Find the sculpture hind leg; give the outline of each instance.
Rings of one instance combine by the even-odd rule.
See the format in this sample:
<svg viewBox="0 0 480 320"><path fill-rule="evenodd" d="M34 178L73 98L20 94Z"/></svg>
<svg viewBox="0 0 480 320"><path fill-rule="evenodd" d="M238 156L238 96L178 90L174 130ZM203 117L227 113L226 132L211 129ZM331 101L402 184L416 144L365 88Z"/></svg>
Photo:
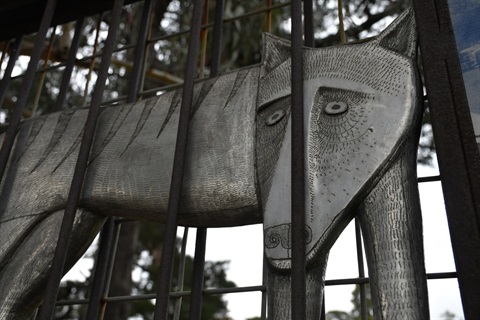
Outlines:
<svg viewBox="0 0 480 320"><path fill-rule="evenodd" d="M424 261L422 234L422 221L416 177L416 142L413 135L409 140L398 158L393 162L388 170L359 208L358 212L363 233L367 256L375 319L429 319L428 299Z"/></svg>
<svg viewBox="0 0 480 320"><path fill-rule="evenodd" d="M52 213L40 220L38 216L32 216L32 227L25 232L17 232L20 238L13 242L15 247L9 247L9 254L4 256L5 261L0 261L0 319L14 319L19 320L28 319L40 303L44 292L58 237L63 215L63 210ZM105 219L80 209L77 212L69 246L65 272L78 260L88 247L100 229ZM8 227L8 222L3 222L2 227Z"/></svg>

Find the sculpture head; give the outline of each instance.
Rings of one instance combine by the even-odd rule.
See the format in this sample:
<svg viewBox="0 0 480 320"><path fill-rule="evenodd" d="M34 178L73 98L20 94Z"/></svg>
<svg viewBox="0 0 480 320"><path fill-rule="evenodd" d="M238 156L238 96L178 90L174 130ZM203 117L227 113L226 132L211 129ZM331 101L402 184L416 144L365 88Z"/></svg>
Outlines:
<svg viewBox="0 0 480 320"><path fill-rule="evenodd" d="M411 130L421 117L421 93L415 63L416 39L413 9L405 12L377 37L365 43L318 49L304 48L304 107L306 170L306 211L307 263L311 262L320 254L325 254L354 215L354 209L373 187L401 149ZM283 122L286 127L277 161L270 177L260 182L264 209L265 247L268 259L273 266L282 269L290 269L290 164L289 103L284 102L290 94L290 50L288 41L266 35L264 39L264 61L262 66L258 102L258 113L268 115L278 111L283 102L285 115ZM276 124L264 126L259 122L259 130L273 130Z"/></svg>

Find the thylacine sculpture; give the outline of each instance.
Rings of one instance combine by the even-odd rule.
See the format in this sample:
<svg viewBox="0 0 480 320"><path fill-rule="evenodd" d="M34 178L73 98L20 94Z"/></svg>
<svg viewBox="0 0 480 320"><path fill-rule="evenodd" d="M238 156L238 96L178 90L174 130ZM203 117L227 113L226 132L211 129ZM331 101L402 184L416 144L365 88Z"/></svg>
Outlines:
<svg viewBox="0 0 480 320"><path fill-rule="evenodd" d="M321 49L304 49L305 71L306 177L307 203L307 319L319 319L327 252L343 229L355 214L359 214L366 245L376 318L428 319L427 293L423 258L421 221L415 171L416 148L422 112L420 87L414 60L416 44L413 10L407 10L379 36L368 43ZM268 293L270 319L290 319L290 224L289 220L290 78L289 42L267 35L264 39L264 55L262 65L204 81L196 86L185 180L179 224L210 227L264 223L264 245L269 267ZM0 319L27 319L41 298L54 250L86 116L86 109L53 114L28 121L22 125L1 186L0 227ZM113 215L164 222L182 91L175 91L131 105L105 108L100 117L70 244L67 265L72 265L92 240L107 217Z"/></svg>

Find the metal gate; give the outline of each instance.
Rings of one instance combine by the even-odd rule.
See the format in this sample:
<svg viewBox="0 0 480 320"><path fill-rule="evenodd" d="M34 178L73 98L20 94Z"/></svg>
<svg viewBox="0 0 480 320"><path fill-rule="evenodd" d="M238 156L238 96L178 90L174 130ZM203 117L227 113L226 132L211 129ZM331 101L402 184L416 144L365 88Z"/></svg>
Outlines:
<svg viewBox="0 0 480 320"><path fill-rule="evenodd" d="M71 2L58 0L20 2L8 1L0 6L0 40L5 41L2 53L3 77L0 83L0 104L4 105L10 82L19 81L21 85L8 120L9 124L0 154L0 177L4 172L21 119L26 115L26 106L32 103L31 114L35 114L46 73L61 72L62 80L52 111L64 110L67 105L68 91L76 65L81 64L88 70L97 69L97 78L89 100L84 102L91 105L79 156L74 175L45 299L37 318L50 319L56 304L88 304L87 319L96 319L103 313L106 303L156 298L155 319L166 319L169 300L191 296L190 319L200 319L203 295L254 291L263 293L261 318L266 319L265 285L261 283L252 287L226 288L203 288L203 271L205 260L207 229L197 229L192 291L170 292L170 288L177 233L177 219L183 178L193 87L197 78L214 77L221 73L222 31L225 25L242 22L251 17L256 17L265 21L263 30L270 31L273 11L288 10L291 15L292 63L292 106L303 106L302 46L315 46L314 27L314 23L313 1L259 1L252 11L224 18L224 1L195 0L192 11L190 29L167 35L152 37L151 28L154 12L163 2L148 0L134 4L130 1L116 0ZM118 297L108 296L108 290L120 227L130 221L121 218L109 219L102 230L91 293L88 299L56 302L57 292L63 272L67 244L80 194L100 106L135 101L182 85L184 94L182 105L163 249L156 294ZM469 114L446 0L414 1L417 20L427 93L425 97L430 109L441 175L418 178L419 183L442 181L443 191L457 270L427 274L429 279L458 278L465 317L473 320L480 315L480 289L480 269L479 203L480 159ZM167 39L189 35L183 80L161 74L149 74L145 67L150 48ZM305 291L305 273L303 225L303 215L292 215L293 235L293 254L292 307L297 319L305 319L305 296L297 293ZM297 149L293 150L292 206L303 212L303 167L304 162L302 108L292 111L292 139ZM101 49L98 40L92 45L92 55L78 59L77 53L85 26L85 18L99 13L98 27L106 13L109 18L108 34ZM365 285L369 282L363 263L363 255L360 231L356 223L356 238L358 277L346 279L327 279L326 286L355 284L360 286L361 306L361 319L367 319ZM128 9L128 5L143 5L143 13L138 25L138 38L131 44L116 44L116 38L121 22L120 18ZM124 71L129 69L129 78L122 96L105 98L109 82L115 81L109 73L109 67L120 60L124 62ZM58 59L53 56L52 45L58 38L55 26L76 20L73 39L63 57ZM19 76L11 77L25 37L32 32L36 33L27 71ZM148 89L144 85L149 77L161 77L164 85ZM206 14L213 5L216 10L212 20ZM126 61L127 51L134 52L132 61ZM211 40L211 55L207 58L207 49ZM112 57L124 57L112 62ZM38 68L40 60L45 64ZM85 92L89 95L89 83ZM33 102L28 99L34 94Z"/></svg>

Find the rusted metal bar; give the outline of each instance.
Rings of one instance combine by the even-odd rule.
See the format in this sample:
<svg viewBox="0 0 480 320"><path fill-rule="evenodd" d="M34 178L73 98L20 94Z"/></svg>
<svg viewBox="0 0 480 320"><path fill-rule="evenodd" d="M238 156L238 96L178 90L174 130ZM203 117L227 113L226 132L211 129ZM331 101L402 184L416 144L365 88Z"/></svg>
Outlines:
<svg viewBox="0 0 480 320"><path fill-rule="evenodd" d="M112 246L115 234L115 226L114 219L109 218L103 227L101 234L100 241L93 279L92 290L90 297L90 302L87 310L86 319L100 319L101 310L105 308L105 304L102 300L105 291L106 279L108 275L109 263L113 263L111 255Z"/></svg>
<svg viewBox="0 0 480 320"><path fill-rule="evenodd" d="M200 39L201 46L200 51L199 75L199 77L203 77L205 74L206 57L207 53L207 44L208 32L209 28L201 28ZM207 25L209 20L208 14L209 8L209 0L204 0L204 8L202 25Z"/></svg>
<svg viewBox="0 0 480 320"><path fill-rule="evenodd" d="M98 319L101 320L103 319L105 313L107 300L104 300L108 297L111 281L113 271L118 245L121 229L122 223L118 223L118 219L112 219L114 224L113 239L110 247L108 268L107 270L105 282L103 295L102 302L102 307Z"/></svg>
<svg viewBox="0 0 480 320"><path fill-rule="evenodd" d="M131 75L127 96L127 103L135 102L137 100L139 88L141 81L142 74L145 58L146 47L147 43L148 29L151 17L152 9L152 0L145 0L143 7L142 17L137 43L135 49L133 68Z"/></svg>
<svg viewBox="0 0 480 320"><path fill-rule="evenodd" d="M44 41L51 22L56 5L57 0L48 0L44 12L40 26L35 38L34 49L32 53L22 85L18 94L18 99L16 103L10 119L10 124L6 132L2 146L0 150L0 181L2 180L10 153L13 146L14 141L27 101L33 82L39 60L44 47Z"/></svg>
<svg viewBox="0 0 480 320"><path fill-rule="evenodd" d="M150 14L146 33L145 46L145 50L142 67L142 76L141 76L139 84L138 83L137 97L142 97L141 93L143 89L145 81L146 69L149 55L150 51L149 52L148 47L153 44L150 40L152 34L152 30L154 18L154 14ZM150 13L154 12L156 1L149 1L150 5Z"/></svg>
<svg viewBox="0 0 480 320"><path fill-rule="evenodd" d="M114 259L118 238L120 229L119 225L115 228L115 218L111 217L108 220L102 231L102 236L100 240L99 254L98 255L89 307L87 311L87 319L102 318L107 304L102 301L108 295L109 283L113 269ZM146 36L146 32L151 12L150 0L146 0L143 7L141 24L139 30L139 35L135 52L134 64L128 89L127 103L136 102L138 86L143 64L143 59L145 50Z"/></svg>
<svg viewBox="0 0 480 320"><path fill-rule="evenodd" d="M205 228L197 228L195 254L192 282L192 289L190 311L189 319L193 320L197 320L201 318L202 302L202 296L204 276L205 254L206 249L207 229ZM224 0L218 0L216 4L214 21L213 48L213 53L210 77L214 77L218 75L220 66L220 60L221 46L223 22ZM204 24L208 24L208 1L205 2ZM205 46L201 52L206 52L206 40L207 34L205 30L202 42ZM205 65L205 56L202 56L201 65ZM204 73L200 73L201 76Z"/></svg>
<svg viewBox="0 0 480 320"><path fill-rule="evenodd" d="M271 32L272 16L272 11L270 8L272 5L272 0L266 0L266 6L268 9L265 13L266 17L265 18L265 32Z"/></svg>
<svg viewBox="0 0 480 320"><path fill-rule="evenodd" d="M69 51L66 63L66 66L62 74L62 80L57 98L54 106L53 111L59 111L63 109L67 96L71 77L75 63L76 56L80 43L85 18L81 16L81 18L77 20L74 35Z"/></svg>
<svg viewBox="0 0 480 320"><path fill-rule="evenodd" d="M305 243L305 154L304 149L303 80L303 42L302 35L303 31L302 18L302 0L292 1L291 10L292 27L291 42L291 111L291 154L292 160L291 167L291 195L292 251L292 273L291 288L292 320L306 320L306 264L305 260L306 254Z"/></svg>
<svg viewBox="0 0 480 320"><path fill-rule="evenodd" d="M230 23L249 17L255 16L261 13L286 7L291 5L290 1L282 3L276 4L269 7L262 8L248 12L244 14L228 18L223 19L223 24ZM165 40L174 37L190 33L190 29L186 29L186 30L172 34L168 35L159 36L151 39L152 42L156 42L161 40ZM213 27L214 23L213 22L206 25L202 25L201 28L208 28Z"/></svg>
<svg viewBox="0 0 480 320"><path fill-rule="evenodd" d="M180 112L172 175L167 212L164 241L160 270L157 287L157 295L154 320L166 320L167 316L169 300L169 293L175 247L177 224L186 158L188 141L189 127L193 97L193 92L195 75L200 43L200 32L202 16L203 0L195 0L193 9L192 24L187 56L186 69L184 78L183 95Z"/></svg>
<svg viewBox="0 0 480 320"><path fill-rule="evenodd" d="M11 79L11 75L15 65L15 63L18 58L20 50L21 45L23 41L24 35L22 34L17 37L13 46L13 50L11 51L8 63L1 81L0 82L0 108L3 104L3 103L7 90L9 84Z"/></svg>
<svg viewBox="0 0 480 320"><path fill-rule="evenodd" d="M123 0L115 0L112 11L109 33L103 50L102 61L92 98L91 106L87 118L79 154L72 181L58 240L47 286L43 304L40 310L40 319L51 319L53 315L54 307L60 281L62 277L66 258L68 244L80 196L89 155L93 139L102 97L104 90L113 49L115 44L116 36L119 25L123 2Z"/></svg>
<svg viewBox="0 0 480 320"><path fill-rule="evenodd" d="M457 272L465 319L480 319L480 285L480 215L480 156L474 133L460 66L447 0L415 0L414 4L426 87L439 166L452 245Z"/></svg>

